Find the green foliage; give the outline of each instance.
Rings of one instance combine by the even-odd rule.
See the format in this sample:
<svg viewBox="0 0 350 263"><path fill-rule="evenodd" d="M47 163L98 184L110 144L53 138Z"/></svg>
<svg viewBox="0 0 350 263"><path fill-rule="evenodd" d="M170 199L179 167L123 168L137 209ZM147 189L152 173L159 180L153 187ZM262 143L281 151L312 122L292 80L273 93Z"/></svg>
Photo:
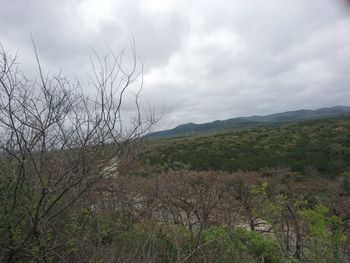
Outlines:
<svg viewBox="0 0 350 263"><path fill-rule="evenodd" d="M149 146L143 154L143 166L151 166L156 170L165 171L172 169L188 168L194 170L223 170L231 172L241 170L255 171L266 168L272 168L291 167L294 171L306 172L310 167L317 172L329 177L333 177L345 171L350 165L350 117L345 117L317 120L294 124L287 124L275 127L264 127L229 133L204 136L197 136L155 141L151 141Z"/></svg>
<svg viewBox="0 0 350 263"><path fill-rule="evenodd" d="M305 241L305 252L308 262L343 262L343 253L342 248L346 241L346 236L342 230L342 221L339 217L334 215L330 216L328 215L329 209L323 206L319 205L312 209L304 209L298 212L301 219L307 232L307 235Z"/></svg>
<svg viewBox="0 0 350 263"><path fill-rule="evenodd" d="M27 213L28 209L34 209L32 201L34 194L32 187L27 183L23 182L21 192L17 191L18 184L22 182L17 181L17 178L12 176L14 163L7 163L7 166L3 165L0 170L0 248L9 251L15 248L22 243L25 236L26 226L26 222L18 221Z"/></svg>
<svg viewBox="0 0 350 263"><path fill-rule="evenodd" d="M206 245L204 250L208 250L208 254L214 252L218 263L219 262L283 262L276 240L268 236L266 236L241 228L235 230L228 227L217 227L215 228L210 228L203 233L203 239Z"/></svg>

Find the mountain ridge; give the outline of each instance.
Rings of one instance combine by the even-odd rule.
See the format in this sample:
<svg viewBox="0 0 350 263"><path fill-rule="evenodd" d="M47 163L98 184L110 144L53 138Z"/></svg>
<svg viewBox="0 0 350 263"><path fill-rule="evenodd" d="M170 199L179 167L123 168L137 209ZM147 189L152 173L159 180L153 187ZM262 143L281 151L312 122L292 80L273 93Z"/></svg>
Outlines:
<svg viewBox="0 0 350 263"><path fill-rule="evenodd" d="M215 120L211 122L197 124L192 122L179 125L172 129L158 131L148 134L146 138L152 139L156 139L178 137L186 136L194 134L199 134L203 133L214 132L231 129L246 128L250 128L275 124L293 122L339 116L342 115L350 114L350 106L333 106L335 107L321 108L315 110L303 109L292 111L288 111L280 113L276 113L267 115L254 115L247 117L238 117L221 120Z"/></svg>

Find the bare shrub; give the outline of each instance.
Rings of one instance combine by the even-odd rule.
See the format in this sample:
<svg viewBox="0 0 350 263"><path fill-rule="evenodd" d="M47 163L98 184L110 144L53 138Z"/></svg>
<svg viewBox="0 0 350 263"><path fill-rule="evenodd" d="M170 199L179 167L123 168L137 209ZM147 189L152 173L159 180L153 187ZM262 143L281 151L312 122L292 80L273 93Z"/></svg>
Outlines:
<svg viewBox="0 0 350 263"><path fill-rule="evenodd" d="M2 49L0 53L0 128L1 226L0 262L6 260L10 262L31 258L39 262L46 261L51 257L59 257L57 251L65 239L57 240L51 236L55 234L57 224L77 200L84 195L103 179L116 175L118 170L118 160L123 154L134 155L142 141L142 137L150 128L155 121L152 112L144 112L140 103L140 94L142 87L142 65L138 62L134 43L131 48L132 53L131 66L125 68L123 51L116 56L112 51L105 57L95 56L92 60L93 73L91 78L95 91L94 96L87 96L78 82L72 83L62 75L45 75L41 67L38 54L35 47L38 70L38 80L28 79L21 70L16 57ZM133 102L134 117L129 118L123 109L127 90L135 88L137 84Z"/></svg>

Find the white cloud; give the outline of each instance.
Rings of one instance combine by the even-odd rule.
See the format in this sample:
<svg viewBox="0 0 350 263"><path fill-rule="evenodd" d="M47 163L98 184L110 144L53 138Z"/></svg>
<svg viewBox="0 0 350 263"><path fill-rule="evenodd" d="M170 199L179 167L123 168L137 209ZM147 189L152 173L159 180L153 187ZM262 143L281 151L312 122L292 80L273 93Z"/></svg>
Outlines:
<svg viewBox="0 0 350 263"><path fill-rule="evenodd" d="M102 54L107 50L106 43L117 50L128 45L131 37L135 36L138 53L145 61L145 86L144 95L154 107L161 111L164 104L165 112L160 127L174 126L186 122L201 122L244 115L264 114L301 108L315 108L341 104L350 106L350 76L348 72L350 65L350 7L345 5L343 0L320 0L316 1L294 0L223 0L219 1L201 0L64 0L57 2L42 0L24 2L19 0L3 0L0 10L0 42L12 50L20 49L21 61L27 65L33 56L29 34L34 34L44 65L51 71L61 68L70 76L78 75L84 77L87 70L92 47Z"/></svg>

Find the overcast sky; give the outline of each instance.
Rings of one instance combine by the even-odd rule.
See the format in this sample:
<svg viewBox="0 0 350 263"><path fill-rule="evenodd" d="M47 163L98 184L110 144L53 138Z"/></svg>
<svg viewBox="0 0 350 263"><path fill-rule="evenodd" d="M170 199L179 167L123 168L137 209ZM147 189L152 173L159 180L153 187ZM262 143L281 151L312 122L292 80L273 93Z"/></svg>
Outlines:
<svg viewBox="0 0 350 263"><path fill-rule="evenodd" d="M164 107L164 113L158 128L170 128L182 123L191 122L198 123L241 116L260 115L303 108L310 109L339 105L350 105L350 5L343 0L171 0L0 0L0 41L7 50L19 51L20 61L28 71L33 64L34 58L30 34L35 40L44 68L51 72L61 69L68 76L86 77L92 48L102 53L106 51L106 43L116 51L127 46L134 35L138 54L145 62L143 97L160 113Z"/></svg>

